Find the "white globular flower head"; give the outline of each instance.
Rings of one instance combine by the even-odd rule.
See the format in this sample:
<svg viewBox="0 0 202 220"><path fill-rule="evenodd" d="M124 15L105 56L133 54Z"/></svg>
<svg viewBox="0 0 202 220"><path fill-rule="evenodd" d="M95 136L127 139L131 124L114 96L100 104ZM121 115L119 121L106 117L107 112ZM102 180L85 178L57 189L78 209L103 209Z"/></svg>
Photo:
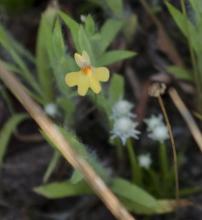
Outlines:
<svg viewBox="0 0 202 220"><path fill-rule="evenodd" d="M153 131L154 128L158 127L158 126L163 124L163 118L161 114L160 114L157 116L153 115L149 118L144 120L147 125L147 130L149 131Z"/></svg>
<svg viewBox="0 0 202 220"><path fill-rule="evenodd" d="M151 155L149 154L141 154L143 155L139 155L138 158L139 163L140 167L142 167L146 169L149 169L152 163Z"/></svg>
<svg viewBox="0 0 202 220"><path fill-rule="evenodd" d="M45 107L44 109L47 114L48 115L52 117L55 117L57 115L58 111L57 105L56 105L53 103L48 103Z"/></svg>
<svg viewBox="0 0 202 220"><path fill-rule="evenodd" d="M138 125L138 123L133 122L130 118L126 117L120 117L122 118L118 118L115 122L113 128L111 132L112 136L111 137L112 139L119 138L120 138L123 145L125 145L128 139L131 138L138 139L139 137L137 136L141 133L136 128Z"/></svg>
<svg viewBox="0 0 202 220"><path fill-rule="evenodd" d="M165 124L164 124L162 115L157 115L159 116L152 115L149 119L145 119L145 123L147 124L147 131L149 132L148 136L152 139L157 141L164 142L165 140L169 138L168 131L168 130Z"/></svg>
<svg viewBox="0 0 202 220"><path fill-rule="evenodd" d="M115 104L112 109L112 118L114 119L122 117L129 117L134 118L135 116L135 114L132 114L131 111L133 107L133 104L132 104L126 100L120 100L116 103Z"/></svg>
<svg viewBox="0 0 202 220"><path fill-rule="evenodd" d="M150 132L148 136L152 139L155 140L162 142L163 142L169 138L167 127L163 124L163 125L158 126L154 128L152 132Z"/></svg>

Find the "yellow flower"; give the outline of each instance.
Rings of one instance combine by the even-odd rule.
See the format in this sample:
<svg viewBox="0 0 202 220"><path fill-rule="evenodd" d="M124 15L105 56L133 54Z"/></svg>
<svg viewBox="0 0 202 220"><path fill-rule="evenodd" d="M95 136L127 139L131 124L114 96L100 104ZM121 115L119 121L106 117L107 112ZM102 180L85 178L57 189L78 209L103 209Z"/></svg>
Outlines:
<svg viewBox="0 0 202 220"><path fill-rule="evenodd" d="M86 95L86 92L87 94L89 87L94 93L98 94L101 90L101 87L100 82L105 82L109 80L109 70L105 67L99 67L97 68L92 66L90 62L90 59L86 51L82 51L82 55L75 53L74 57L77 64L80 68L80 71L75 72L71 72L67 74L66 73L65 80L66 84L70 87L77 86L78 88L78 94L82 96Z"/></svg>

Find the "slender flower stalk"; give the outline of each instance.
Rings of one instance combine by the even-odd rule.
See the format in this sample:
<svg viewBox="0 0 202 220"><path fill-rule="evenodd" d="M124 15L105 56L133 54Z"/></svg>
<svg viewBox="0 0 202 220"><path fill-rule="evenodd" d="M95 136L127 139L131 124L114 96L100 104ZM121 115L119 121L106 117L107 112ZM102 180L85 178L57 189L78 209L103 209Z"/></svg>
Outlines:
<svg viewBox="0 0 202 220"><path fill-rule="evenodd" d="M127 142L127 146L128 154L129 159L131 168L131 173L132 181L137 184L140 185L142 180L142 176L140 167L139 166L137 158L135 152L134 147L132 143L132 141L130 138Z"/></svg>
<svg viewBox="0 0 202 220"><path fill-rule="evenodd" d="M167 181L168 173L169 175L169 165L168 156L167 147L164 142L159 142L160 146L159 147L159 158L161 170L162 176L165 182Z"/></svg>

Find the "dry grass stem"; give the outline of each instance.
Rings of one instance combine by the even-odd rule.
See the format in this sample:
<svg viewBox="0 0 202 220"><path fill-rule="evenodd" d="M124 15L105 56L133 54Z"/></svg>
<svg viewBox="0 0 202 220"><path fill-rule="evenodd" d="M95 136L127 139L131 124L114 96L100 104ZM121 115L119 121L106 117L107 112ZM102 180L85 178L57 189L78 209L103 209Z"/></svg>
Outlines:
<svg viewBox="0 0 202 220"><path fill-rule="evenodd" d="M174 88L170 88L168 92L172 100L180 113L185 121L189 129L200 150L202 151L202 136L201 132L198 127L195 121L190 112L182 100L178 93Z"/></svg>
<svg viewBox="0 0 202 220"><path fill-rule="evenodd" d="M28 94L30 93L27 90L12 73L6 70L4 66L0 62L0 77L4 83L10 90L13 94L21 103L30 115L50 139L57 147L66 160L76 169L80 171L89 185L100 198L108 208L115 217L120 220L134 220L131 214L130 214L106 185L103 181L96 173L88 163L76 153L59 130L56 124L51 121L42 110L31 98Z"/></svg>

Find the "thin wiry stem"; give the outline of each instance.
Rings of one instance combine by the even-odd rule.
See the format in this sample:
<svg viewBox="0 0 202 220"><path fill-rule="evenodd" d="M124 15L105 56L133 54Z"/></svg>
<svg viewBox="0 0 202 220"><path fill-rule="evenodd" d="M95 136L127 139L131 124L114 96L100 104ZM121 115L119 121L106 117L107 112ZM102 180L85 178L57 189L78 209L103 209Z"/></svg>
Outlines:
<svg viewBox="0 0 202 220"><path fill-rule="evenodd" d="M183 14L186 18L186 27L188 36L187 37L188 44L190 56L191 56L191 60L194 72L194 80L196 84L197 90L198 95L200 96L200 90L201 92L200 85L200 81L201 81L199 73L198 74L197 62L195 54L191 44L191 34L189 30L188 21L189 17L188 19L185 3L185 0L180 0L182 11Z"/></svg>
<svg viewBox="0 0 202 220"><path fill-rule="evenodd" d="M175 180L176 197L176 200L179 201L179 180L178 167L177 156L176 147L173 135L171 126L168 116L163 100L161 96L159 94L158 99L158 101L161 108L162 112L164 116L165 121L168 129L168 132L169 134L172 147L173 157L174 166Z"/></svg>

